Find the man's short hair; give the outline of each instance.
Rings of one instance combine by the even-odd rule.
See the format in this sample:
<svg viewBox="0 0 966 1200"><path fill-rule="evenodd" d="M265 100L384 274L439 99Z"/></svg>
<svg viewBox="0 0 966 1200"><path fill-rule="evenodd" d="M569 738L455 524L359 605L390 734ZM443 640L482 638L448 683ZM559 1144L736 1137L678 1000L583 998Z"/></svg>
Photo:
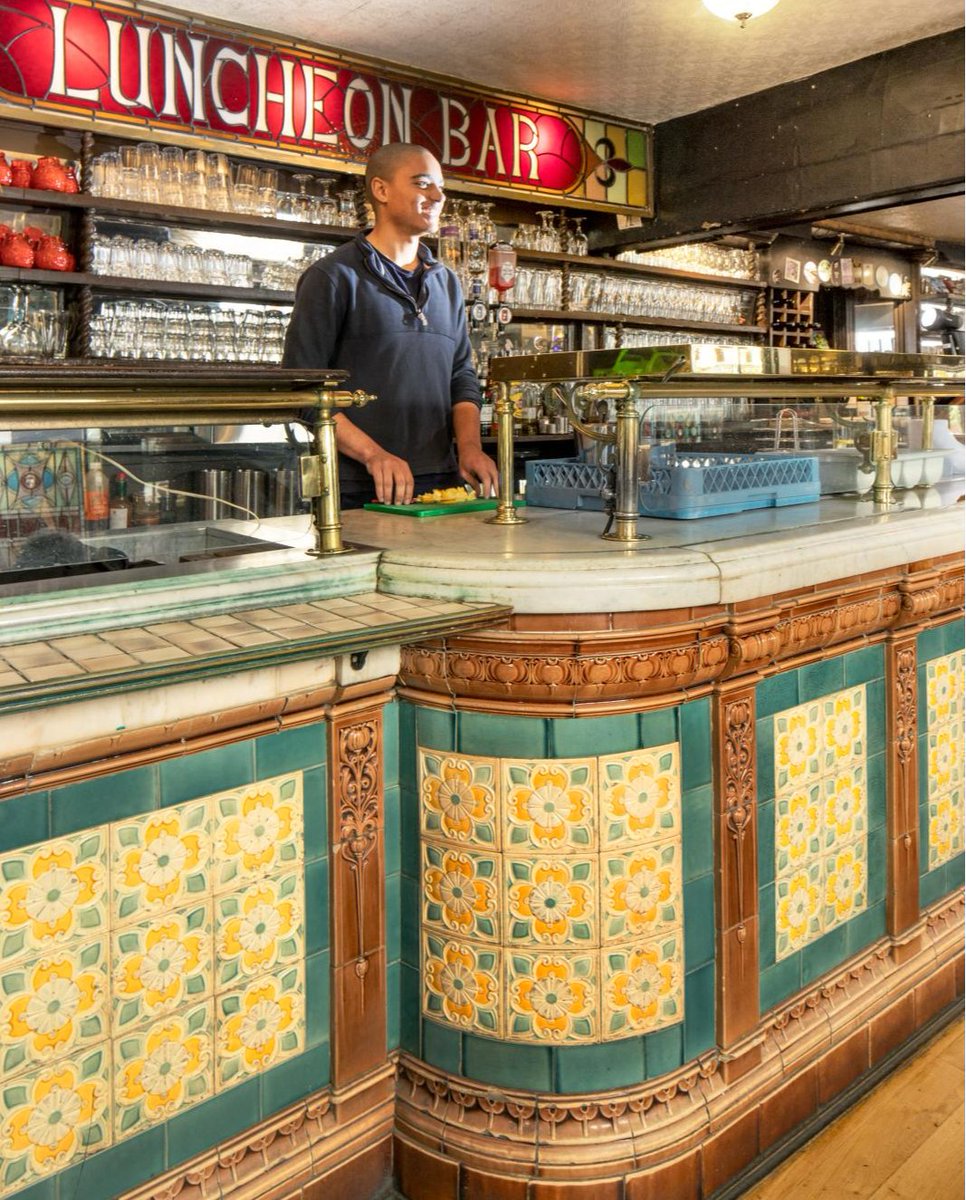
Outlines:
<svg viewBox="0 0 966 1200"><path fill-rule="evenodd" d="M375 204L372 192L372 181L377 178L387 181L391 179L402 162L413 153L428 153L425 148L411 143L390 143L376 149L368 159L365 174L365 195L370 204Z"/></svg>

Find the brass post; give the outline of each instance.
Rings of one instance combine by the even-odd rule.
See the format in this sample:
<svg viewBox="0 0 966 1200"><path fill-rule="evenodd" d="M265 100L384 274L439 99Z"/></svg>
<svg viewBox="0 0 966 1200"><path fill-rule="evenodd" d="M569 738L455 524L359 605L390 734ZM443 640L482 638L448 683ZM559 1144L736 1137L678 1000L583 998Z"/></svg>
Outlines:
<svg viewBox="0 0 966 1200"><path fill-rule="evenodd" d="M875 427L871 436L871 456L875 471L873 486L873 500L877 505L888 506L893 505L892 461L896 454L896 438L892 421L895 402L893 395L884 395L875 401Z"/></svg>
<svg viewBox="0 0 966 1200"><path fill-rule="evenodd" d="M919 397L922 409L922 425L920 449L929 450L933 449L934 427L934 410L935 402L932 397Z"/></svg>
<svg viewBox="0 0 966 1200"><path fill-rule="evenodd" d="M612 528L601 536L606 539L618 541L628 545L648 540L648 535L639 535L637 527L639 514L638 447L639 421L632 390L625 386L622 395L616 396L615 495Z"/></svg>
<svg viewBox="0 0 966 1200"><path fill-rule="evenodd" d="M302 496L311 500L316 546L309 553L317 557L344 553L349 549L342 541L341 531L342 527L339 497L338 462L334 411L336 407L364 406L376 397L360 391L351 393L320 389L317 395L317 412L314 431L315 441L315 455L302 458Z"/></svg>
<svg viewBox="0 0 966 1200"><path fill-rule="evenodd" d="M493 517L486 518L486 522L501 525L514 525L527 523L526 519L519 515L514 506L513 435L513 408L509 387L506 383L498 383L494 410L497 420L499 486L497 507Z"/></svg>

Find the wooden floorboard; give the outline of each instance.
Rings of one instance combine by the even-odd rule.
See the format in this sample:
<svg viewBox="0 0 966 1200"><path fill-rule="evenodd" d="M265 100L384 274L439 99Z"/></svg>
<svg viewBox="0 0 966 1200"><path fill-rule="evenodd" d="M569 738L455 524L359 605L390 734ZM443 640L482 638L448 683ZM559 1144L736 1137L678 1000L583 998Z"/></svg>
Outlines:
<svg viewBox="0 0 966 1200"><path fill-rule="evenodd" d="M964 1200L964 1022L960 1018L767 1177L744 1194L745 1200Z"/></svg>

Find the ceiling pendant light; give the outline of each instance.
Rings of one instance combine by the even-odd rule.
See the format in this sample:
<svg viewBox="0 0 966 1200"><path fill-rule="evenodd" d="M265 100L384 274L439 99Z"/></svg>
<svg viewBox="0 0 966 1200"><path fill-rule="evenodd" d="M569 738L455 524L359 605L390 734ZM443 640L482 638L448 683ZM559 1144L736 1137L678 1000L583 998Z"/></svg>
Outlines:
<svg viewBox="0 0 966 1200"><path fill-rule="evenodd" d="M715 15L729 21L737 21L742 29L747 21L762 15L777 5L778 0L703 0L705 7Z"/></svg>

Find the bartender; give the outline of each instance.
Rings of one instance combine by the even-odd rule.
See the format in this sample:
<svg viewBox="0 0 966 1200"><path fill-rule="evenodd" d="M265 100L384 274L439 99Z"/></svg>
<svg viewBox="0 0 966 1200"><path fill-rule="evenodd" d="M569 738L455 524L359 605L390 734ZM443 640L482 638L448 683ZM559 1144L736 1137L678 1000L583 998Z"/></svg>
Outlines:
<svg viewBox="0 0 966 1200"><path fill-rule="evenodd" d="M340 491L343 508L358 507L374 498L382 503L407 504L424 491L467 483L481 496L497 490L497 465L482 451L479 418L482 396L471 356L462 292L456 274L435 259L419 238L436 232L444 198L441 166L431 153L413 144L395 143L378 148L369 159L365 178L366 194L375 215L374 226L311 266L300 278L282 360L285 367L338 369L348 372L351 386L376 394L377 401L348 415L336 413L336 438L340 456Z"/></svg>

